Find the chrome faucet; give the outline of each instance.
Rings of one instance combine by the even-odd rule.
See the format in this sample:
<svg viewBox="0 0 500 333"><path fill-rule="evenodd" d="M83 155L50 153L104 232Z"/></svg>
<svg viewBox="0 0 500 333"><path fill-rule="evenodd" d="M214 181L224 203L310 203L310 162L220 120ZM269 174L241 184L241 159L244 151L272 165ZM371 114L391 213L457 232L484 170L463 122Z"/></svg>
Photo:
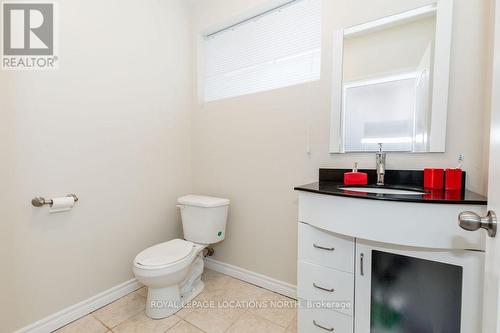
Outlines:
<svg viewBox="0 0 500 333"><path fill-rule="evenodd" d="M384 185L385 168L386 160L386 154L383 150L382 143L378 143L378 151L376 154L376 161L377 181L377 185Z"/></svg>

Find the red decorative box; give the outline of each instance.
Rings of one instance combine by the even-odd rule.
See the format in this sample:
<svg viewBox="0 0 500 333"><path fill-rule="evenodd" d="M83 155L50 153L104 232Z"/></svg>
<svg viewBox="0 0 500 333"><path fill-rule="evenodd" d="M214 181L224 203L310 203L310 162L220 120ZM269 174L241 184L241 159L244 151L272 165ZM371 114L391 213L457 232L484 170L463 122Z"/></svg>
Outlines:
<svg viewBox="0 0 500 333"><path fill-rule="evenodd" d="M368 181L368 177L367 173L359 172L347 172L345 173L344 174L344 184L347 185L367 185Z"/></svg>
<svg viewBox="0 0 500 333"><path fill-rule="evenodd" d="M457 168L458 169L446 169L445 174L445 190L448 191L458 191L462 189L462 170Z"/></svg>
<svg viewBox="0 0 500 333"><path fill-rule="evenodd" d="M424 188L430 189L441 190L443 189L444 181L444 169L436 168L425 168L424 171Z"/></svg>

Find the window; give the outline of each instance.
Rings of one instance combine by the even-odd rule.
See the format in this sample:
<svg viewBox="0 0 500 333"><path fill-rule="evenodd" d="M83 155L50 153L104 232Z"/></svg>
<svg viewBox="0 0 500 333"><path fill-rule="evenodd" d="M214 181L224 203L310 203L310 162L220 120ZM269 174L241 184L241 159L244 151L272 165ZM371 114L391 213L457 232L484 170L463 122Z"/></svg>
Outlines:
<svg viewBox="0 0 500 333"><path fill-rule="evenodd" d="M322 5L321 0L295 0L227 28L206 36L203 41L204 68L203 72L204 100L211 101L279 88L320 79L321 48L321 23Z"/></svg>

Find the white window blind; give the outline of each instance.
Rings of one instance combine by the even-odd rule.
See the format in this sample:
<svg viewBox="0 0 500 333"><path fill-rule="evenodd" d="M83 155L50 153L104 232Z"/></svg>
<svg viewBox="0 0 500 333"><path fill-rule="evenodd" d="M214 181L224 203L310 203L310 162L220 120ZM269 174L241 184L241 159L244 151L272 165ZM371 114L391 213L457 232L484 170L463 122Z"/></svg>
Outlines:
<svg viewBox="0 0 500 333"><path fill-rule="evenodd" d="M284 87L320 79L322 7L321 0L296 0L276 9L205 37L203 50L204 64L204 71L203 80L205 101L210 101Z"/></svg>

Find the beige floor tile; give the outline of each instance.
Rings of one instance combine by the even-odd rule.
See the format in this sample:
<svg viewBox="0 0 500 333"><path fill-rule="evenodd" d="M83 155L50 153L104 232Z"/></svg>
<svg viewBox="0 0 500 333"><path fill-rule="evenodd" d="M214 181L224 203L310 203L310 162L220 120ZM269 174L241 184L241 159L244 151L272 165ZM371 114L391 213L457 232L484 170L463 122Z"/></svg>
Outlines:
<svg viewBox="0 0 500 333"><path fill-rule="evenodd" d="M216 296L230 296L238 299L255 300L263 293L264 289L261 288L223 274L209 270L205 270L204 277L205 289L213 295Z"/></svg>
<svg viewBox="0 0 500 333"><path fill-rule="evenodd" d="M148 291L147 287L143 287L141 288L137 291L139 295L140 294L142 296L146 298L148 293Z"/></svg>
<svg viewBox="0 0 500 333"><path fill-rule="evenodd" d="M191 313L192 313L193 309L192 308L184 307L175 314L177 316L180 318L184 319L185 317Z"/></svg>
<svg viewBox="0 0 500 333"><path fill-rule="evenodd" d="M291 323L288 327L286 331L286 333L296 333L298 332L297 323L297 316L295 316Z"/></svg>
<svg viewBox="0 0 500 333"><path fill-rule="evenodd" d="M285 332L285 328L284 328L269 321L253 314L249 312L247 312L233 325L229 329L226 333L281 333Z"/></svg>
<svg viewBox="0 0 500 333"><path fill-rule="evenodd" d="M227 276L223 278L219 278L217 282L206 288L206 292L204 295L200 295L200 299L205 299L202 297L210 297L210 299L220 301L255 301L261 298L265 290L261 288L231 277Z"/></svg>
<svg viewBox="0 0 500 333"><path fill-rule="evenodd" d="M111 330L115 333L140 333L144 332L153 333L162 333L176 325L180 321L180 317L172 316L162 319L154 320L146 316L144 312L143 312L128 319Z"/></svg>
<svg viewBox="0 0 500 333"><path fill-rule="evenodd" d="M195 307L203 301L210 299L211 295L208 295L208 292L205 288L195 299L190 302L192 303L185 306L180 310L175 315L181 318L185 318L188 314L192 313Z"/></svg>
<svg viewBox="0 0 500 333"><path fill-rule="evenodd" d="M91 315L82 318L71 323L54 332L61 333L103 333L109 331L104 325Z"/></svg>
<svg viewBox="0 0 500 333"><path fill-rule="evenodd" d="M208 269L205 268L202 278L203 281L206 289L211 290L213 286L214 287L218 285L219 285L229 278L231 278L229 276L216 272L212 270Z"/></svg>
<svg viewBox="0 0 500 333"><path fill-rule="evenodd" d="M220 278L225 276L227 276L223 274L207 268L205 266L202 278L205 281L210 281L215 280L218 278Z"/></svg>
<svg viewBox="0 0 500 333"><path fill-rule="evenodd" d="M217 278L217 283L213 283L209 288L206 284L204 291L192 301L191 306L186 306L175 315L185 318L195 310L201 311L199 308L211 302L211 308L228 308L228 306L233 306L240 310L249 308L249 302L258 300L263 297L264 289L255 286L233 278L217 273L210 273Z"/></svg>
<svg viewBox="0 0 500 333"><path fill-rule="evenodd" d="M247 309L238 309L216 308L196 308L183 319L207 333L223 333L245 313Z"/></svg>
<svg viewBox="0 0 500 333"><path fill-rule="evenodd" d="M235 279L233 279L237 282L233 282L229 289L227 294L230 300L249 301L256 301L260 299L265 291L264 289Z"/></svg>
<svg viewBox="0 0 500 333"><path fill-rule="evenodd" d="M281 326L285 328L289 326L296 315L296 304L295 300L289 298L266 290L264 292L259 300L264 307L260 308L250 309L250 312L261 317Z"/></svg>
<svg viewBox="0 0 500 333"><path fill-rule="evenodd" d="M168 329L167 333L204 333L204 332L192 325L184 321L180 321L179 323L169 330Z"/></svg>
<svg viewBox="0 0 500 333"><path fill-rule="evenodd" d="M146 299L142 296L136 291L94 312L93 315L107 326L107 327L112 328L128 319L133 316L137 314L145 309Z"/></svg>

